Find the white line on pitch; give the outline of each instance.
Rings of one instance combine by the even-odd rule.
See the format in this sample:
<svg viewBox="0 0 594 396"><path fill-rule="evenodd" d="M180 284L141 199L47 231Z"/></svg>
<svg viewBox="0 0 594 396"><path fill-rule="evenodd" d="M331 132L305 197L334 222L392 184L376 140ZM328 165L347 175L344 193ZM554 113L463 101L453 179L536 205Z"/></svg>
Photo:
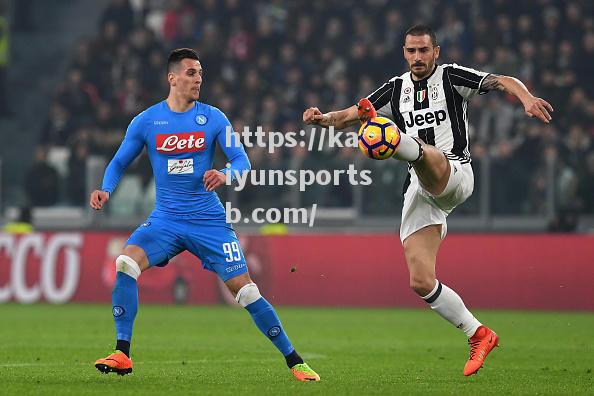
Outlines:
<svg viewBox="0 0 594 396"><path fill-rule="evenodd" d="M195 364L200 364L216 362L230 363L239 362L262 362L277 361L277 358L269 358L261 359L254 358L250 359L209 359L187 360L152 361L134 361L134 364L138 365L167 364L176 364L180 365ZM14 363L0 364L0 367L10 368L23 367L68 366L66 365L92 365L92 362L80 362L76 363L72 362L56 363L45 363L23 362L21 363ZM325 355L317 354L307 354L307 353L302 356L307 359L321 359L325 358Z"/></svg>

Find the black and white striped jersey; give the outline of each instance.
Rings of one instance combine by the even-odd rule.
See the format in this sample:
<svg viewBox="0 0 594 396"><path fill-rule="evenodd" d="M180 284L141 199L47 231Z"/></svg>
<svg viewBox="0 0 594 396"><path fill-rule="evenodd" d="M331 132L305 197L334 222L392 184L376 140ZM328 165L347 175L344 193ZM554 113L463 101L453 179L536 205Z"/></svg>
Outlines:
<svg viewBox="0 0 594 396"><path fill-rule="evenodd" d="M392 78L368 96L380 116L387 117L394 121L400 130L442 150L449 159L458 160L464 163L470 162L467 109L468 101L478 93L486 93L480 87L487 73L453 64L436 65L432 74L421 81L413 81L410 72Z"/></svg>

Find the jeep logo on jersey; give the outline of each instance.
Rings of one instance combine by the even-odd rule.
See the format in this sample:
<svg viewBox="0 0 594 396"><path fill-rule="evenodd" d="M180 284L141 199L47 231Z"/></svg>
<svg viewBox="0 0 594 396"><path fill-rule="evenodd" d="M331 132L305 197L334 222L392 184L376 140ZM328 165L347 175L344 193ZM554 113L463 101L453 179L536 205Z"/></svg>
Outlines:
<svg viewBox="0 0 594 396"><path fill-rule="evenodd" d="M413 117L413 112L408 112L408 120L404 120L407 127L411 128L415 126L421 127L422 126L430 126L436 123L438 127L442 122L446 120L447 115L445 110L438 110L434 112L428 111L423 113L417 112Z"/></svg>
<svg viewBox="0 0 594 396"><path fill-rule="evenodd" d="M189 133L166 134L156 134L156 148L158 152L169 153L177 153L188 152L203 151L205 148L205 143L204 132L187 132Z"/></svg>

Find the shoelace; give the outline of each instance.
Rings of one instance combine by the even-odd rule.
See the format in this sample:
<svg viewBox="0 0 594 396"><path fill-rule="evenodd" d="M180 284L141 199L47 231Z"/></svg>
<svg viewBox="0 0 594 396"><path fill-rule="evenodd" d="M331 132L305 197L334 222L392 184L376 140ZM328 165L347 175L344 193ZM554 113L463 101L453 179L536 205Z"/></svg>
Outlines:
<svg viewBox="0 0 594 396"><path fill-rule="evenodd" d="M478 347L481 341L482 340L471 341L469 338L468 343L470 346L470 359L473 360L474 360L475 354L477 353Z"/></svg>

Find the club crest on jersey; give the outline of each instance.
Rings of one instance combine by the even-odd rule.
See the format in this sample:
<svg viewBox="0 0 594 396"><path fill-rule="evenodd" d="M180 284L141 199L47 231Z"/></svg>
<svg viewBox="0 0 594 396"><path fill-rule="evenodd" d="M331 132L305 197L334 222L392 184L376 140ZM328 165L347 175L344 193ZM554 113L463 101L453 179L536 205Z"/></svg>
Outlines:
<svg viewBox="0 0 594 396"><path fill-rule="evenodd" d="M208 120L206 116L202 114L200 114L196 116L195 120L198 125L204 125L206 124Z"/></svg>
<svg viewBox="0 0 594 396"><path fill-rule="evenodd" d="M438 99L439 97L439 86L435 85L430 87L431 91L431 99L434 101Z"/></svg>
<svg viewBox="0 0 594 396"><path fill-rule="evenodd" d="M172 154L186 152L191 152L202 151L206 148L204 132L193 132L170 134L156 134L156 149L159 153Z"/></svg>
<svg viewBox="0 0 594 396"><path fill-rule="evenodd" d="M426 89L423 89L423 90L416 92L416 101L420 103L424 101L426 97Z"/></svg>

